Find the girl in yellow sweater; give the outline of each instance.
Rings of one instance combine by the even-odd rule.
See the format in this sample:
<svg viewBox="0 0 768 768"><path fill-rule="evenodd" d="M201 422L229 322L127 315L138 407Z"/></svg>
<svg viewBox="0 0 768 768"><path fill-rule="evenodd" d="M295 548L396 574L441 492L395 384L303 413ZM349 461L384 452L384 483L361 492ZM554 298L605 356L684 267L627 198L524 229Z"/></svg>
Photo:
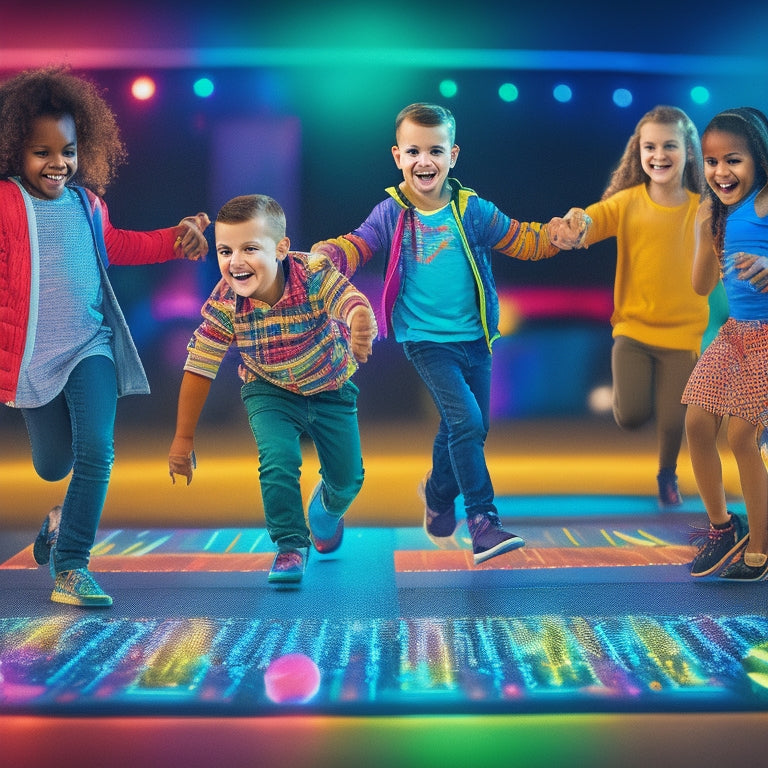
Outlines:
<svg viewBox="0 0 768 768"><path fill-rule="evenodd" d="M613 412L616 423L623 429L638 429L655 415L659 454L658 493L661 507L674 507L682 504L677 482L676 467L684 430L685 406L681 404L681 395L700 353L702 338L708 322L708 301L692 289L691 273L694 250L694 221L704 182L699 134L693 122L680 108L659 105L641 117L600 201L585 208L592 221L584 246L615 236L617 257L614 293L612 365L613 387Z"/></svg>

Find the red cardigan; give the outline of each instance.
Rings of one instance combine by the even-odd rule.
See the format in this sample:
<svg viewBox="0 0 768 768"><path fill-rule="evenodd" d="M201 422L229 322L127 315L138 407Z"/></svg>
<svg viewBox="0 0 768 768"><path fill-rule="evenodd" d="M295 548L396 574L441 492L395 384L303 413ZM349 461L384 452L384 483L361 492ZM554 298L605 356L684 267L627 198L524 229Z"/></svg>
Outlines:
<svg viewBox="0 0 768 768"><path fill-rule="evenodd" d="M0 403L11 403L15 397L20 368L26 346L29 317L31 286L31 267L33 259L40 259L41 255L32 253L29 234L29 222L25 202L18 184L10 180L0 180ZM87 189L75 188L90 206L88 212L100 257L106 267L111 263L122 265L137 265L162 262L177 258L173 243L184 230L179 226L144 232L117 229L110 224L106 203Z"/></svg>

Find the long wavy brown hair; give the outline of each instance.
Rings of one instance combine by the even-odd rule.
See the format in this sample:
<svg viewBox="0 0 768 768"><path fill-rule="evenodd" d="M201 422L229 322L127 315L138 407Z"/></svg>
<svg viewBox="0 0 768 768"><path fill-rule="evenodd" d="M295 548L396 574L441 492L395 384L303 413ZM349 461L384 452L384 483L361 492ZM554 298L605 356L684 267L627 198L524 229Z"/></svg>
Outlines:
<svg viewBox="0 0 768 768"><path fill-rule="evenodd" d="M706 186L702 163L700 137L694 123L684 111L674 106L659 105L644 114L637 124L627 143L621 159L612 174L610 181L601 198L606 199L621 190L649 181L649 177L642 168L640 153L640 129L648 123L656 123L674 125L679 129L685 140L686 161L683 176L683 185L689 190L697 194L702 194Z"/></svg>

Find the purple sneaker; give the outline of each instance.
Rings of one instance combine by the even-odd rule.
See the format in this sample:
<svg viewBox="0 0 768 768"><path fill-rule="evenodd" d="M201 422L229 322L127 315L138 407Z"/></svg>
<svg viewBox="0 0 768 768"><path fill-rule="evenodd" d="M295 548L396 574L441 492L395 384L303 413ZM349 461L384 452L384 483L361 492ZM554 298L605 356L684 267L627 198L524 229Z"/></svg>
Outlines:
<svg viewBox="0 0 768 768"><path fill-rule="evenodd" d="M497 515L492 513L480 513L468 519L467 524L471 536L475 565L479 564L491 558L523 546L526 542L520 537L503 529L501 522Z"/></svg>
<svg viewBox="0 0 768 768"><path fill-rule="evenodd" d="M456 544L453 538L456 528L455 506L443 512L438 512L429 507L426 496L426 486L431 476L431 469L421 481L418 487L418 494L424 505L424 515L423 528L428 538L439 548L450 549L456 548Z"/></svg>
<svg viewBox="0 0 768 768"><path fill-rule="evenodd" d="M663 469L657 474L659 507L663 508L676 507L683 505L683 500L679 491L678 484L678 478L674 470L667 469Z"/></svg>

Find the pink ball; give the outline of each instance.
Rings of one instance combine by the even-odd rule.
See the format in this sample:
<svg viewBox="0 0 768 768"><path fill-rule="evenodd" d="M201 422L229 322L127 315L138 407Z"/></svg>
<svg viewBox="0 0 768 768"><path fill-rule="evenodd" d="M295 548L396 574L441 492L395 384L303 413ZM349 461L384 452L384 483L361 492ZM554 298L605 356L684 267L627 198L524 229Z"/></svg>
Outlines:
<svg viewBox="0 0 768 768"><path fill-rule="evenodd" d="M264 680L267 698L276 703L287 704L306 703L319 691L321 677L319 669L313 660L301 653L294 653L275 658L265 670Z"/></svg>

